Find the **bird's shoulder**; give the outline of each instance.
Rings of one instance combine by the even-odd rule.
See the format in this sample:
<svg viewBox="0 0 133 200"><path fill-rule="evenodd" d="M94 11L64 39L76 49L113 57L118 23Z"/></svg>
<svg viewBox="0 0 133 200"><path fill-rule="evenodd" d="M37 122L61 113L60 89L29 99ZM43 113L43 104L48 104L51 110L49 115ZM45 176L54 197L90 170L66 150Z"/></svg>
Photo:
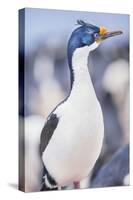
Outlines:
<svg viewBox="0 0 133 200"><path fill-rule="evenodd" d="M45 123L41 133L40 144L40 150L41 156L42 154L45 150L52 136L53 135L56 128L59 122L59 118L60 120L64 114L68 109L68 101L69 103L68 99L69 95L68 97L59 103L50 114L47 118L46 122Z"/></svg>

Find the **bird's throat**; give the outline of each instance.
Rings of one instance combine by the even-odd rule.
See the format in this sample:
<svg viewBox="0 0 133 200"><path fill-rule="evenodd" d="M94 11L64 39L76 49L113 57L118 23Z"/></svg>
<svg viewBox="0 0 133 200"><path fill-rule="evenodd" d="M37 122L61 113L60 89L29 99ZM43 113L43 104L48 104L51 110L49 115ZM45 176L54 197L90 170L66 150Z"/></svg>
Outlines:
<svg viewBox="0 0 133 200"><path fill-rule="evenodd" d="M79 48L74 51L72 58L72 66L71 73L73 73L73 80L71 80L71 82L72 88L70 89L74 89L74 87L85 84L89 83L90 77L89 71L88 68L88 62L89 50L88 46L84 46L86 47Z"/></svg>
<svg viewBox="0 0 133 200"><path fill-rule="evenodd" d="M84 46L86 47L79 48L74 51L72 59L72 66L74 70L81 68L83 69L83 68L85 69L88 63L88 61L89 51L90 53L89 48L88 46Z"/></svg>

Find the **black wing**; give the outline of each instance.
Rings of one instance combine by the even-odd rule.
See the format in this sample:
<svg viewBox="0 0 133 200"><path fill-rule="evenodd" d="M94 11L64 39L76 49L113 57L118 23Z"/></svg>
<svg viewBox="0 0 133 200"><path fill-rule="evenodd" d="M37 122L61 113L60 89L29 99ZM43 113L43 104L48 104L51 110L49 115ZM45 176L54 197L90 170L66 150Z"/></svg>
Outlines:
<svg viewBox="0 0 133 200"><path fill-rule="evenodd" d="M40 150L41 156L42 154L45 150L45 149L47 146L54 132L54 131L56 128L58 124L59 119L56 114L51 114L46 123L41 133L40 146Z"/></svg>

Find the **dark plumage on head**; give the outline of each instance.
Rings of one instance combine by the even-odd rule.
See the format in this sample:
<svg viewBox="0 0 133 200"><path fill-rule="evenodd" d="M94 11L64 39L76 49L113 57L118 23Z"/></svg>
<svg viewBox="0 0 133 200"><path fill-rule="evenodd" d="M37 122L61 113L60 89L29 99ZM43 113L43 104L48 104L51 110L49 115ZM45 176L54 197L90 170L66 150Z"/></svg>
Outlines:
<svg viewBox="0 0 133 200"><path fill-rule="evenodd" d="M68 43L67 53L68 57L68 63L71 70L72 68L72 58L73 54L76 49L81 48L85 46L86 46L90 47L90 51L94 50L102 41L113 36L122 34L122 31L120 31L108 32L106 28L102 26L100 27L98 27L94 25L87 23L82 20L77 20L77 25L79 25L79 27L75 29L72 33ZM72 81L74 79L72 73L71 77ZM92 47L93 43L95 43L97 44L93 46L93 49Z"/></svg>
<svg viewBox="0 0 133 200"><path fill-rule="evenodd" d="M99 37L100 29L100 28L93 25L87 23L81 20L77 20L77 25L81 25L75 29L72 33L68 43L68 58L69 66L71 66L71 64L72 56L75 50L79 48L81 48L85 46L89 46L93 44L96 40L97 37Z"/></svg>
<svg viewBox="0 0 133 200"><path fill-rule="evenodd" d="M68 47L68 56L69 64L71 64L71 58L73 53L77 48L81 48L85 46L89 46L96 42L97 43L99 44L104 40L111 37L122 34L122 31L120 31L108 32L106 28L102 26L100 27L98 27L94 25L87 23L82 20L77 20L77 25L79 25L80 26L73 31L69 40Z"/></svg>
<svg viewBox="0 0 133 200"><path fill-rule="evenodd" d="M73 31L69 40L68 47L68 56L69 60L73 53L77 48L80 48L85 46L89 46L93 44L97 39L98 37L99 39L100 33L100 28L91 24L85 22L81 20L77 20L77 25L78 25L80 26Z"/></svg>
<svg viewBox="0 0 133 200"><path fill-rule="evenodd" d="M77 20L77 25L84 26L85 26L93 30L95 29L95 31L99 32L100 30L100 28L91 24L87 23L82 20Z"/></svg>

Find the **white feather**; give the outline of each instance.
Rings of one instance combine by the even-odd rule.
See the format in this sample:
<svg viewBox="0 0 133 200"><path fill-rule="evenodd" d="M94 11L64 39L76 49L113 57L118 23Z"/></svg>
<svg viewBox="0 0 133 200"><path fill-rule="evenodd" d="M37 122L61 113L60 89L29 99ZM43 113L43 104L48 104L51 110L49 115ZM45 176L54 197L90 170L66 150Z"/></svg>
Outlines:
<svg viewBox="0 0 133 200"><path fill-rule="evenodd" d="M59 122L57 127L43 155L43 161L45 165L49 172L57 182L59 186L64 186L69 184L75 181L79 181L88 175L92 169L100 153L102 145L104 128L103 123L103 118L101 108L96 96L92 83L88 69L87 64L88 57L89 51L97 47L95 43L91 48L87 47L80 48L76 50L73 56L73 61L72 59L74 74L74 81L71 93L68 99L56 109L54 113L59 117Z"/></svg>

